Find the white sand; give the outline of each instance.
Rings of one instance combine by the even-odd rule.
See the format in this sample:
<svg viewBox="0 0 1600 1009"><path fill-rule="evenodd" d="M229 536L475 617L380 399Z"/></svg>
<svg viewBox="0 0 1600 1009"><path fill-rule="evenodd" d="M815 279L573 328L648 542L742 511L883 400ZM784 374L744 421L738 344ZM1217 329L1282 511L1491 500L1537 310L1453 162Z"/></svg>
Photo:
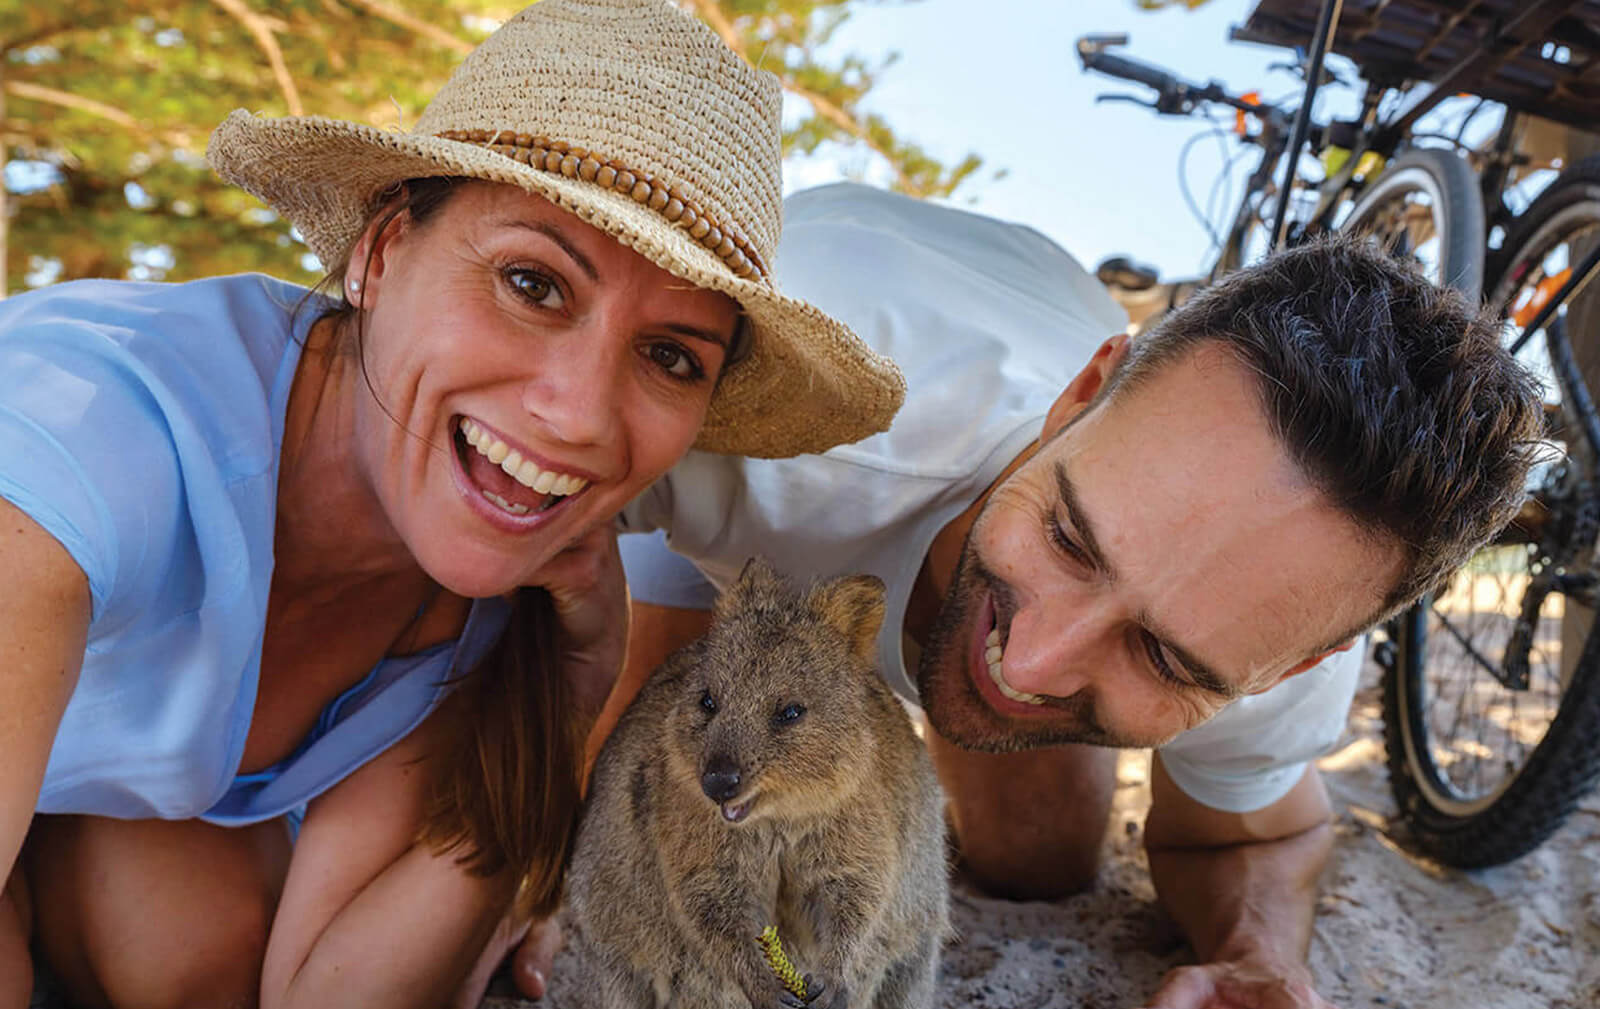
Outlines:
<svg viewBox="0 0 1600 1009"><path fill-rule="evenodd" d="M1595 1009L1600 1006L1600 795L1592 795L1556 836L1532 854L1509 866L1469 873L1444 869L1404 853L1386 834L1395 809L1385 780L1375 670L1370 668L1342 747L1321 762L1337 811L1337 845L1324 879L1310 961L1321 993L1342 1009ZM946 949L940 1006L1020 1009L1132 1009L1155 990L1163 973L1189 957L1181 939L1156 906L1140 845L1140 826L1148 800L1145 754L1124 755L1107 843L1107 857L1094 892L1055 903L1016 904L986 899L958 882L954 897L959 940ZM557 960L550 996L541 1005L558 1009L573 1000L563 993L584 983L582 965L566 953ZM537 1009L541 1004L491 997L484 1009Z"/></svg>
<svg viewBox="0 0 1600 1009"><path fill-rule="evenodd" d="M1325 875L1310 960L1320 992L1337 1006L1394 1009L1593 1009L1600 1006L1600 796L1592 796L1547 845L1510 866L1469 873L1447 870L1406 854L1385 833L1395 811L1384 773L1375 668L1369 670L1342 747L1321 762L1337 812L1337 845ZM1145 754L1124 755L1102 873L1094 892L1055 903L1016 904L987 899L957 883L954 920L961 938L946 950L941 1007L1004 1007L1012 1009L1131 1009L1153 992L1166 969L1186 962L1189 951L1156 906L1140 843L1140 826L1148 800ZM544 1006L563 1006L566 986L583 984L582 964L563 954ZM541 1004L493 998L484 1004L495 1009L532 1009Z"/></svg>

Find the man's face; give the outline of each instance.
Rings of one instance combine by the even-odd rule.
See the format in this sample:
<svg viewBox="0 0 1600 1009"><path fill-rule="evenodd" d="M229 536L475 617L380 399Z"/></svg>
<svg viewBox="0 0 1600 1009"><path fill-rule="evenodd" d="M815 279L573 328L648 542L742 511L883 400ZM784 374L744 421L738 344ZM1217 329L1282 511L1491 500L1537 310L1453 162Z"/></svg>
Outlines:
<svg viewBox="0 0 1600 1009"><path fill-rule="evenodd" d="M993 491L972 527L919 668L921 702L939 733L965 748L1006 751L1070 742L1115 746L1155 746L1212 717L1233 697L1261 691L1311 664L1316 649L1373 614L1400 573L1401 551L1364 533L1304 480L1266 423L1248 370L1222 348L1206 344L1149 378L1080 414L1069 408L1053 412L1039 451Z"/></svg>

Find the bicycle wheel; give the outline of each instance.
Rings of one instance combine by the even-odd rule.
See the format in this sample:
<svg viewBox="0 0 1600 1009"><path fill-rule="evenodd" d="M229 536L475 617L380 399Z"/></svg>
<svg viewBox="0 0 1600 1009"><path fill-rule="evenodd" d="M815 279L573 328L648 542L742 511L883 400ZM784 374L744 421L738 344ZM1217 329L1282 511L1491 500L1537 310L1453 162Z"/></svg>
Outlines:
<svg viewBox="0 0 1600 1009"><path fill-rule="evenodd" d="M1456 287L1474 301L1480 296L1484 270L1485 217L1475 178L1465 160L1445 150L1416 148L1393 161L1334 223L1335 230L1368 236L1392 254L1417 263L1434 283Z"/></svg>
<svg viewBox="0 0 1600 1009"><path fill-rule="evenodd" d="M1398 620L1385 664L1384 723L1391 788L1417 847L1448 864L1469 869L1504 863L1535 849L1559 826L1600 775L1600 636L1594 632L1597 601L1596 534L1600 516L1595 448L1600 442L1600 422L1567 338L1566 318L1558 313L1549 327L1524 342L1517 357L1539 377L1545 392L1548 456L1529 477L1528 501L1516 520L1448 582ZM1600 231L1600 159L1560 179L1535 201L1513 227L1496 264L1489 303L1505 310L1507 344L1513 343Z"/></svg>

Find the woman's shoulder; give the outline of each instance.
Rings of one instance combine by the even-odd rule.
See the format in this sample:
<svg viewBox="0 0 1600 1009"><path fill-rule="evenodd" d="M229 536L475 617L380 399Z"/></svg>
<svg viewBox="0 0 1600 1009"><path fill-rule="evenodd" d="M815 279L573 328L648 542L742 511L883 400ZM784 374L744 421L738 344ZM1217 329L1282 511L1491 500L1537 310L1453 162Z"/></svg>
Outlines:
<svg viewBox="0 0 1600 1009"><path fill-rule="evenodd" d="M140 595L175 577L175 567L202 565L203 557L240 557L270 551L271 495L283 414L297 353L295 310L300 289L248 274L177 285L81 280L0 302L0 492L65 543L91 581L97 620L110 609L134 611Z"/></svg>
<svg viewBox="0 0 1600 1009"><path fill-rule="evenodd" d="M232 359L246 360L260 375L271 376L289 341L304 333L325 300L309 289L258 274L241 274L179 283L164 283L98 279L77 280L21 294L0 302L0 343L57 344L84 353L124 353L137 357L169 357L191 361L198 367L211 367Z"/></svg>

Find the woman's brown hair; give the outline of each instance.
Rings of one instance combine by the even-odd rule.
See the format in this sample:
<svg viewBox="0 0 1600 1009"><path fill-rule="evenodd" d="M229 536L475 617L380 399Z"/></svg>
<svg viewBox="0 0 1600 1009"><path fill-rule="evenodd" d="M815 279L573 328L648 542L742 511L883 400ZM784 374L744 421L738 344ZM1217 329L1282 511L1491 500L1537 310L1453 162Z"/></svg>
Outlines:
<svg viewBox="0 0 1600 1009"><path fill-rule="evenodd" d="M491 876L511 869L520 880L518 911L545 917L557 908L580 805L584 726L560 667L559 631L553 604L544 589L522 587L513 594L507 626L487 655L472 670L456 671L449 693L434 716L442 721L442 749L431 754L429 792L419 839L441 853L453 853L474 875ZM374 226L379 233L400 213L408 213L414 225L422 225L444 207L462 179L430 178L405 182L386 203ZM343 302L325 312L346 336L334 345L355 352L365 376L363 316ZM336 265L319 287L336 289L353 264ZM381 407L387 410L368 377L368 386Z"/></svg>

